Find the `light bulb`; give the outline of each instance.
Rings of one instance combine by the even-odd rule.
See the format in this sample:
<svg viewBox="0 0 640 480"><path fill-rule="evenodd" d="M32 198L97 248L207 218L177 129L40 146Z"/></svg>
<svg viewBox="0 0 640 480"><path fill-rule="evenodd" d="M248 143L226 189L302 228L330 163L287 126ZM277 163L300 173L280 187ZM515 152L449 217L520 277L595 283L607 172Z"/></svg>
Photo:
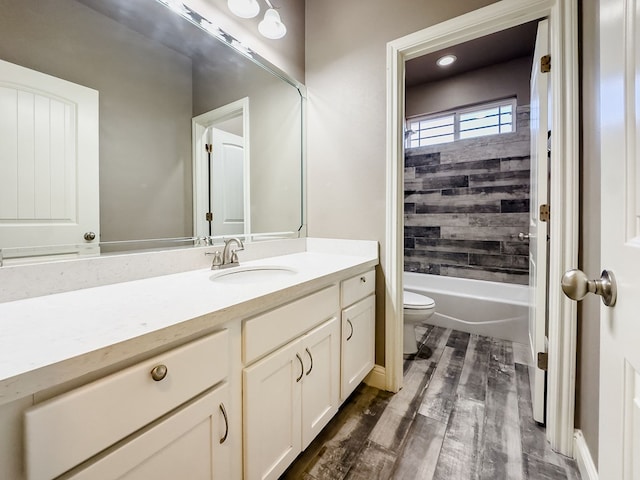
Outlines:
<svg viewBox="0 0 640 480"><path fill-rule="evenodd" d="M275 9L271 8L265 12L264 19L259 23L258 28L259 32L265 37L271 39L279 39L285 36L287 30L285 25L282 22L278 13Z"/></svg>
<svg viewBox="0 0 640 480"><path fill-rule="evenodd" d="M239 17L244 18L252 18L256 16L260 11L260 7L257 0L227 0L228 7L232 13Z"/></svg>
<svg viewBox="0 0 640 480"><path fill-rule="evenodd" d="M453 64L457 59L458 58L454 55L445 55L437 60L437 62L436 62L438 66L443 67Z"/></svg>

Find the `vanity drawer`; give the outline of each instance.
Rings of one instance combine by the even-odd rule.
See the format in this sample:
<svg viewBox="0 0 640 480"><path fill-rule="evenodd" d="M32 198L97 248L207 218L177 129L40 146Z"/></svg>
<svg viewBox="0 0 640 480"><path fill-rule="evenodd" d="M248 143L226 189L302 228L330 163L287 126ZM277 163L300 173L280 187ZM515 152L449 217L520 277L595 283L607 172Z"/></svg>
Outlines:
<svg viewBox="0 0 640 480"><path fill-rule="evenodd" d="M315 326L336 315L339 309L339 293L338 286L334 285L318 292L266 313L245 321L243 329L244 336L243 361L246 365L308 331Z"/></svg>
<svg viewBox="0 0 640 480"><path fill-rule="evenodd" d="M348 306L365 297L374 293L375 289L375 270L371 270L353 277L342 282L341 287L341 304L343 308Z"/></svg>
<svg viewBox="0 0 640 480"><path fill-rule="evenodd" d="M31 480L50 479L63 473L223 380L229 373L229 340L227 330L219 332L170 351L52 399L25 411L25 447L27 478ZM166 367L166 375L161 379L161 370L155 368L162 365ZM157 379L151 378L154 373Z"/></svg>

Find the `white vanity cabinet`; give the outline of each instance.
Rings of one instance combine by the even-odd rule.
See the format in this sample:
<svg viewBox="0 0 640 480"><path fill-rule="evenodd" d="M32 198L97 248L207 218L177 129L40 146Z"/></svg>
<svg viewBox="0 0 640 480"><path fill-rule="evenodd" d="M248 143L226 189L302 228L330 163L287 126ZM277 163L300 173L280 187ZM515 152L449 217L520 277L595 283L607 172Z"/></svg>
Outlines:
<svg viewBox="0 0 640 480"><path fill-rule="evenodd" d="M342 330L341 359L341 400L345 400L361 382L374 367L375 353L375 271L371 270L341 282Z"/></svg>
<svg viewBox="0 0 640 480"><path fill-rule="evenodd" d="M39 404L27 410L24 415L26 472L28 480L49 480L66 473L63 478L84 479L175 479L185 475L194 479L231 479L232 445L240 446L239 439L231 440L227 432L235 426L229 423L230 413L239 421L239 413L232 410L230 389L227 380L230 369L230 342L226 329L167 352Z"/></svg>
<svg viewBox="0 0 640 480"><path fill-rule="evenodd" d="M296 323L323 323L295 339L244 369L243 376L244 414L244 452L245 480L262 479L277 479L302 450L306 448L313 439L337 412L339 404L340 352L340 328L338 316L338 288L331 288L271 313L273 319L280 319L293 314L301 316ZM251 329L245 332L246 341L250 342ZM260 318L259 322L264 326L270 318ZM281 337L276 330L271 334L273 338ZM320 299L329 300L330 303L321 303Z"/></svg>
<svg viewBox="0 0 640 480"><path fill-rule="evenodd" d="M173 480L187 477L191 480L222 480L232 478L228 419L226 411L230 401L229 386L225 383L199 397L150 428L79 471L64 478L76 480Z"/></svg>

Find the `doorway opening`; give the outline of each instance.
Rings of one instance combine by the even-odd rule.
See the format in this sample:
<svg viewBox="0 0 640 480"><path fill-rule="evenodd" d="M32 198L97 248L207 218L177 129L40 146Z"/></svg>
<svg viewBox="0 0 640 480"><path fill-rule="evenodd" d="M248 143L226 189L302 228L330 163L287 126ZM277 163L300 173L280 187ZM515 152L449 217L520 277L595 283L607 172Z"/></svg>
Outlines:
<svg viewBox="0 0 640 480"><path fill-rule="evenodd" d="M501 1L470 13L391 42L388 47L388 157L387 194L388 204L385 267L386 287L385 337L386 357L385 373L387 390L396 391L402 387L402 301L404 266L403 248L404 244L403 218L404 214L404 178L405 62L459 44L542 18L548 18L551 38L550 53L554 61L554 68L551 72L551 83L556 86L549 116L555 130L550 146L560 160L552 165L550 204L558 206L550 220L550 228L555 233L550 242L549 283L549 351L547 423L547 437L553 449L568 456L572 455L575 390L575 362L576 314L574 305L562 298L558 282L562 274L577 258L577 224L578 220L577 183L578 164L577 97L577 14L570 1L545 1L527 2Z"/></svg>

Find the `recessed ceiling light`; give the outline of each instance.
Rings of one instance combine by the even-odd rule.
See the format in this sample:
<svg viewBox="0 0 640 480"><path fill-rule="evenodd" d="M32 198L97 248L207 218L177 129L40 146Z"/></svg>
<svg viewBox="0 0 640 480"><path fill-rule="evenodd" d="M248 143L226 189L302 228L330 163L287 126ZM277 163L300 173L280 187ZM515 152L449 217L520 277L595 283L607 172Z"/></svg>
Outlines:
<svg viewBox="0 0 640 480"><path fill-rule="evenodd" d="M448 66L454 63L457 59L458 58L454 55L445 55L437 60L437 62L436 62L438 66L443 67Z"/></svg>

